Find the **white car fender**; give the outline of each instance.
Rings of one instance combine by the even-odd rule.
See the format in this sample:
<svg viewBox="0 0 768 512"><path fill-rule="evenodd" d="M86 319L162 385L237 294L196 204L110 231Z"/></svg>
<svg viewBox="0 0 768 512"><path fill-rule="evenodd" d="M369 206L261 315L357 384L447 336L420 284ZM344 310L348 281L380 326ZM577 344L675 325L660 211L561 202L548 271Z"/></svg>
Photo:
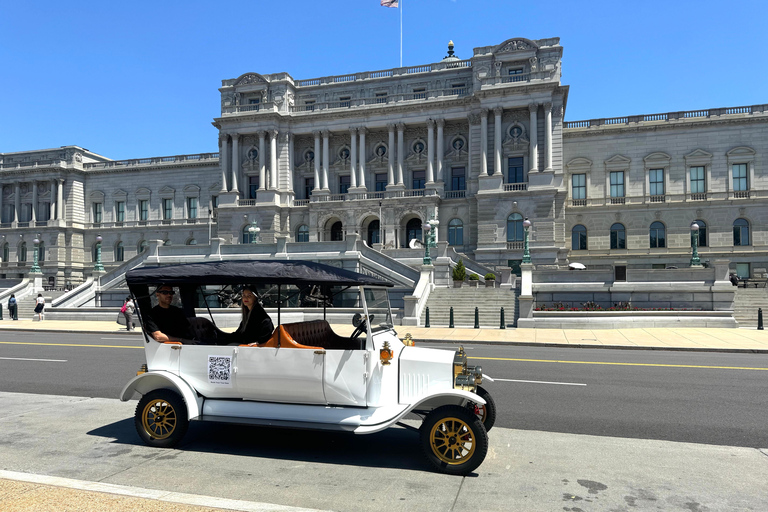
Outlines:
<svg viewBox="0 0 768 512"><path fill-rule="evenodd" d="M132 397L134 392L144 395L154 390L166 388L172 389L180 394L186 403L189 421L195 419L201 415L203 400L183 379L176 375L165 371L153 371L146 373L140 374L129 381L123 389L120 395L120 401L127 401Z"/></svg>
<svg viewBox="0 0 768 512"><path fill-rule="evenodd" d="M445 405L460 405L465 401L471 401L483 405L487 402L481 397L472 392L456 389L443 391L420 398L417 402L411 404L401 411L394 417L384 422L373 425L362 425L356 428L354 432L357 434L368 434L377 432L386 429L399 421L412 411L418 409L427 404L432 409Z"/></svg>

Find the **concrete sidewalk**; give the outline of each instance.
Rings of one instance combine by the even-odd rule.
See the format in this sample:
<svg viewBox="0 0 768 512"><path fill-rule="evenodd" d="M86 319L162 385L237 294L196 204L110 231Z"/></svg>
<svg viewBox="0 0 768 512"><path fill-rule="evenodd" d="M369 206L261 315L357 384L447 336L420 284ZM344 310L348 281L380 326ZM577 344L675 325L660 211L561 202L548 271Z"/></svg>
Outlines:
<svg viewBox="0 0 768 512"><path fill-rule="evenodd" d="M593 348L655 349L713 351L740 351L768 353L768 331L759 331L753 328L728 329L724 328L638 328L616 329L488 329L457 328L396 326L397 333L402 339L409 333L416 342L471 344L494 344L558 346ZM71 321L47 320L40 322L29 320L2 320L0 324L0 331L8 330L99 333L109 334L122 333L128 336L142 336L140 331L129 332L115 322L93 321ZM339 334L349 334L353 329L352 325L334 324L332 329Z"/></svg>

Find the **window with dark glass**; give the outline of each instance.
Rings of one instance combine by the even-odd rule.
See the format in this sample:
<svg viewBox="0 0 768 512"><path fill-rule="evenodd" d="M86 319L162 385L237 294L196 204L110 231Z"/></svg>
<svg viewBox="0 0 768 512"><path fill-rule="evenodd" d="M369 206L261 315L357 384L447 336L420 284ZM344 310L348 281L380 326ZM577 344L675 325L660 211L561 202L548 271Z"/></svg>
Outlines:
<svg viewBox="0 0 768 512"><path fill-rule="evenodd" d="M198 198L194 197L187 198L187 202L188 218L191 219L196 219L198 216Z"/></svg>
<svg viewBox="0 0 768 512"><path fill-rule="evenodd" d="M610 197L625 197L624 182L624 171L612 171L610 174Z"/></svg>
<svg viewBox="0 0 768 512"><path fill-rule="evenodd" d="M218 208L219 204L219 196L217 195L213 195L211 199L211 204L212 208Z"/></svg>
<svg viewBox="0 0 768 512"><path fill-rule="evenodd" d="M697 219L695 222L699 227L698 234L698 247L708 247L707 227L706 223L702 220Z"/></svg>
<svg viewBox="0 0 768 512"><path fill-rule="evenodd" d="M250 108L248 109L257 111L259 110L260 98L250 98L248 101Z"/></svg>
<svg viewBox="0 0 768 512"><path fill-rule="evenodd" d="M27 260L27 249L26 242L22 242L19 247L18 261L21 262L26 262Z"/></svg>
<svg viewBox="0 0 768 512"><path fill-rule="evenodd" d="M124 247L122 242L118 242L115 247L115 253L114 257L115 261L120 262L124 261Z"/></svg>
<svg viewBox="0 0 768 512"><path fill-rule="evenodd" d="M386 92L378 92L380 93L375 93L375 102L379 104L383 103L387 103L387 99L388 93Z"/></svg>
<svg viewBox="0 0 768 512"><path fill-rule="evenodd" d="M421 220L417 218L412 218L406 225L406 238L405 242L404 247L409 247L410 241L413 239L422 240L422 225Z"/></svg>
<svg viewBox="0 0 768 512"><path fill-rule="evenodd" d="M514 213L508 216L507 223L507 241L510 242L523 241L524 237L523 216L517 213Z"/></svg>
<svg viewBox="0 0 768 512"><path fill-rule="evenodd" d="M3 247L3 262L8 262L9 258L9 244L7 243L5 243Z"/></svg>
<svg viewBox="0 0 768 512"><path fill-rule="evenodd" d="M414 88L413 91L413 99L425 99L426 97L426 88L422 87L420 88Z"/></svg>
<svg viewBox="0 0 768 512"><path fill-rule="evenodd" d="M148 246L148 242L145 240L141 240L138 246L138 252L140 253L144 252L147 248Z"/></svg>
<svg viewBox="0 0 768 512"><path fill-rule="evenodd" d="M49 202L41 202L38 206L38 210L37 221L45 221L50 220L51 206Z"/></svg>
<svg viewBox="0 0 768 512"><path fill-rule="evenodd" d="M343 96L339 98L339 106L342 107L350 107L351 103L351 96Z"/></svg>
<svg viewBox="0 0 768 512"><path fill-rule="evenodd" d="M163 219L168 220L172 219L173 215L173 204L172 199L162 199L163 207Z"/></svg>
<svg viewBox="0 0 768 512"><path fill-rule="evenodd" d="M610 249L626 249L626 235L625 226L620 223L616 223L611 226L610 231Z"/></svg>
<svg viewBox="0 0 768 512"><path fill-rule="evenodd" d="M572 250L587 250L587 230L585 226L581 225L576 225L572 230Z"/></svg>
<svg viewBox="0 0 768 512"><path fill-rule="evenodd" d="M307 225L300 225L297 231L297 237L296 241L299 242L309 242L309 229Z"/></svg>
<svg viewBox="0 0 768 512"><path fill-rule="evenodd" d="M259 176L249 176L249 185L248 183L249 190L248 197L251 199L256 199L257 195L257 191L259 187Z"/></svg>
<svg viewBox="0 0 768 512"><path fill-rule="evenodd" d="M45 261L45 247L44 242L40 241L38 245L38 261L41 263Z"/></svg>
<svg viewBox="0 0 768 512"><path fill-rule="evenodd" d="M305 110L308 111L314 111L315 107L315 100L306 100L304 104L305 106Z"/></svg>
<svg viewBox="0 0 768 512"><path fill-rule="evenodd" d="M750 245L750 234L749 223L746 219L739 218L734 221L733 226L733 246L746 246Z"/></svg>
<svg viewBox="0 0 768 512"><path fill-rule="evenodd" d="M466 175L465 167L455 167L451 169L451 191L461 191L466 189L466 185L465 181Z"/></svg>
<svg viewBox="0 0 768 512"><path fill-rule="evenodd" d="M453 246L454 245L463 245L463 222L459 219L453 219L449 222L448 229L448 244Z"/></svg>
<svg viewBox="0 0 768 512"><path fill-rule="evenodd" d="M304 199L310 199L311 193L311 192L314 188L314 179L315 178L311 177L309 178L305 178L304 181Z"/></svg>
<svg viewBox="0 0 768 512"><path fill-rule="evenodd" d="M690 167L690 189L691 193L706 193L705 172L705 167L703 166Z"/></svg>
<svg viewBox="0 0 768 512"><path fill-rule="evenodd" d="M142 221L146 221L148 220L149 212L148 200L140 200L139 203L139 219Z"/></svg>
<svg viewBox="0 0 768 512"><path fill-rule="evenodd" d="M350 175L347 175L343 176L339 176L339 192L340 194L344 194L348 193L348 190L351 184L351 177Z"/></svg>
<svg viewBox="0 0 768 512"><path fill-rule="evenodd" d="M662 248L666 247L666 239L665 228L664 224L658 221L656 221L651 224L650 229L650 248Z"/></svg>
<svg viewBox="0 0 768 512"><path fill-rule="evenodd" d="M121 201L117 201L115 206L116 216L116 222L124 222L125 220L125 202Z"/></svg>
<svg viewBox="0 0 768 512"><path fill-rule="evenodd" d="M523 165L524 161L523 157L513 157L508 159L508 183L524 183L525 179Z"/></svg>
<svg viewBox="0 0 768 512"><path fill-rule="evenodd" d="M93 222L96 223L101 223L102 221L102 204L100 203L94 203L93 206Z"/></svg>
<svg viewBox="0 0 768 512"><path fill-rule="evenodd" d="M522 68L510 68L509 71L510 80L513 82L521 81L523 80L523 76L524 69Z"/></svg>
<svg viewBox="0 0 768 512"><path fill-rule="evenodd" d="M586 174L573 174L572 177L572 199L577 200L582 200L586 199Z"/></svg>
<svg viewBox="0 0 768 512"><path fill-rule="evenodd" d="M386 190L387 182L387 173L375 173L375 192L381 192Z"/></svg>
<svg viewBox="0 0 768 512"><path fill-rule="evenodd" d="M747 164L732 164L733 186L733 191L748 191L749 189L747 171Z"/></svg>
<svg viewBox="0 0 768 512"><path fill-rule="evenodd" d="M367 233L367 240L369 247L376 243L380 243L380 224L379 220L373 220L368 224Z"/></svg>
<svg viewBox="0 0 768 512"><path fill-rule="evenodd" d="M412 189L425 189L425 181L426 171L413 171Z"/></svg>
<svg viewBox="0 0 768 512"><path fill-rule="evenodd" d="M663 195L665 194L664 187L664 169L650 169L649 172L649 187L650 195L654 196Z"/></svg>
<svg viewBox="0 0 768 512"><path fill-rule="evenodd" d="M331 237L331 241L343 241L344 239L343 227L341 221L336 221L331 227L330 233Z"/></svg>
<svg viewBox="0 0 768 512"><path fill-rule="evenodd" d="M465 93L466 91L466 84L464 83L456 83L452 84L452 94L461 95Z"/></svg>

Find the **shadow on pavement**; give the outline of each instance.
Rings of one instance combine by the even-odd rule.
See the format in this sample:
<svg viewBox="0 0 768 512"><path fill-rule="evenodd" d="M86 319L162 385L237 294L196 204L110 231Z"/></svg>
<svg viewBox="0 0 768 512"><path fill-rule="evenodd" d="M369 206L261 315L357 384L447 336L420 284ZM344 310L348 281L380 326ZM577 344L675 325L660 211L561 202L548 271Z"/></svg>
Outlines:
<svg viewBox="0 0 768 512"><path fill-rule="evenodd" d="M391 428L375 434L357 435L351 433L259 427L221 423L191 422L187 434L175 450L191 452L225 454L252 457L355 466L427 471L433 470L422 453L418 434L402 428ZM88 431L88 435L115 439L114 443L144 446L136 432L132 417Z"/></svg>

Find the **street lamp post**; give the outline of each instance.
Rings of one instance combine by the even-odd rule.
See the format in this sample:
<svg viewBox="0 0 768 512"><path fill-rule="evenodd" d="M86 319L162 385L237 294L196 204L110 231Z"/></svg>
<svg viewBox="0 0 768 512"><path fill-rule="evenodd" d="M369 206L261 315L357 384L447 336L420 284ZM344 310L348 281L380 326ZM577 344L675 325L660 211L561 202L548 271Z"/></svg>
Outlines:
<svg viewBox="0 0 768 512"><path fill-rule="evenodd" d="M39 266L39 247L40 239L39 241L39 234L33 241L34 246L33 259L33 264L30 270L30 274L42 274L41 268Z"/></svg>
<svg viewBox="0 0 768 512"><path fill-rule="evenodd" d="M523 256L522 263L531 263L531 258L529 248L529 229L532 224L530 220L526 217L523 222L524 230L524 251Z"/></svg>
<svg viewBox="0 0 768 512"><path fill-rule="evenodd" d="M436 245L435 241L437 226L439 225L439 221L436 219L430 219L424 226L423 228L426 232L425 255L423 259L423 265L431 265L432 263L429 250L431 246L433 249Z"/></svg>
<svg viewBox="0 0 768 512"><path fill-rule="evenodd" d="M692 251L692 256L690 262L690 267L698 267L702 266L699 257L697 248L698 248L699 231L700 227L695 221L691 223L690 227L692 235L691 239Z"/></svg>
<svg viewBox="0 0 768 512"><path fill-rule="evenodd" d="M383 237L383 228L382 207L382 201L379 201L379 243L382 244L382 249L384 244Z"/></svg>
<svg viewBox="0 0 768 512"><path fill-rule="evenodd" d="M105 269L102 263L101 257L102 253L101 246L103 238L99 233L96 238L96 262L94 266L94 272L105 272Z"/></svg>

